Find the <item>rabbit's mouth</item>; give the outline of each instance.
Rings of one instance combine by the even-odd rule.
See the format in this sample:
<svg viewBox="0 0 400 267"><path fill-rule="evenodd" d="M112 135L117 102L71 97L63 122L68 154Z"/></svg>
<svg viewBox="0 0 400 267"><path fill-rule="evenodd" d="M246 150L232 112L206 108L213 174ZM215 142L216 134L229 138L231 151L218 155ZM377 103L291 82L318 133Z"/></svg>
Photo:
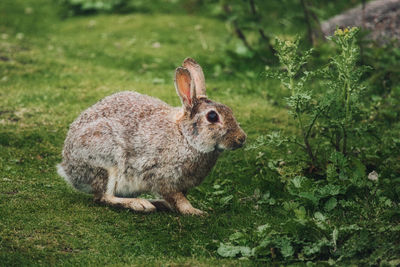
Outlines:
<svg viewBox="0 0 400 267"><path fill-rule="evenodd" d="M240 148L243 147L244 144L246 139L246 136L245 136L240 139L237 140L239 141L233 142L231 143L227 146L223 144L217 144L215 148L217 151L221 152L225 150L235 150Z"/></svg>

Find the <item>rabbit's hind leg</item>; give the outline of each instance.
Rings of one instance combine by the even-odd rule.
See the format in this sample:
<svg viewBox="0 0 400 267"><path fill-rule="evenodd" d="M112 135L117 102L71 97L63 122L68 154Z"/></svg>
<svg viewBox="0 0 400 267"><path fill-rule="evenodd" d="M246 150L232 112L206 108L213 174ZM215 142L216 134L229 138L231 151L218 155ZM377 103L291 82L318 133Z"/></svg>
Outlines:
<svg viewBox="0 0 400 267"><path fill-rule="evenodd" d="M95 200L108 205L126 208L139 212L152 212L156 210L156 208L149 200L138 198L123 198L114 196L116 186L118 182L118 172L117 168L113 167L113 168L108 169L108 179L106 188L105 192L95 195Z"/></svg>
<svg viewBox="0 0 400 267"><path fill-rule="evenodd" d="M145 199L137 198L123 198L112 196L113 195L103 194L98 200L102 203L113 206L126 208L139 212L152 212L156 210L156 207L149 201Z"/></svg>

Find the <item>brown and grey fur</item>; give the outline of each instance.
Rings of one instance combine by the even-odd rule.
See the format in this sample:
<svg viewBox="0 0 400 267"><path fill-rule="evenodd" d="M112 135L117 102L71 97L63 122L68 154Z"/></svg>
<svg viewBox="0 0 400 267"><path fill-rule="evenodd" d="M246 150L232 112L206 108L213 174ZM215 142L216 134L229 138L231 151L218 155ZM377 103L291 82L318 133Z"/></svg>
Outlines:
<svg viewBox="0 0 400 267"><path fill-rule="evenodd" d="M137 211L148 212L165 208L173 209L185 214L203 214L200 210L193 208L186 198L185 193L189 189L200 184L210 171L223 149L237 149L244 143L246 136L227 106L209 100L206 96L204 76L200 66L193 59L186 59L181 67L177 68L175 75L175 86L183 104L181 108L174 108L157 99L134 92L120 92L105 98L86 110L70 125L63 151L63 162L58 165L58 173L76 189L94 194L96 200L112 205L122 206ZM153 201L137 198L142 192L150 192L160 195L164 200ZM211 123L206 118L207 113L212 110L218 113L220 120L216 123Z"/></svg>

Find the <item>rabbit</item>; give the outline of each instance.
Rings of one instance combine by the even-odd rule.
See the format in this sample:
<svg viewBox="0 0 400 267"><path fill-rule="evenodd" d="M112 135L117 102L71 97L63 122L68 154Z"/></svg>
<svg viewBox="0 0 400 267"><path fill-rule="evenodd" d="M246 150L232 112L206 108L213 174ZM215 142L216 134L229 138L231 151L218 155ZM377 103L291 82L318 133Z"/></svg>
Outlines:
<svg viewBox="0 0 400 267"><path fill-rule="evenodd" d="M64 145L61 163L57 165L58 173L77 190L94 194L94 200L112 206L118 206L140 212L150 212L167 209L183 214L200 215L204 212L193 207L186 197L186 192L201 183L215 164L222 151L240 148L246 140L246 135L234 117L231 108L207 98L204 75L201 66L194 60L188 57L175 72L175 85L176 91L182 102L182 107L172 107L158 99L135 92L126 91L113 94L101 100L83 112L79 116L70 126ZM148 200L137 197L144 192L152 193L162 198L158 200Z"/></svg>

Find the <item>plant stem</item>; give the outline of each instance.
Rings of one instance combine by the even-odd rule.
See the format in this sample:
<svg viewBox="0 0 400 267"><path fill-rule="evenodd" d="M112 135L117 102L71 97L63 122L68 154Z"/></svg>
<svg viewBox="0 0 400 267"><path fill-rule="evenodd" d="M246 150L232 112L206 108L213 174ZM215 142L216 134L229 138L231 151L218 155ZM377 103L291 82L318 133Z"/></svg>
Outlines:
<svg viewBox="0 0 400 267"><path fill-rule="evenodd" d="M310 127L309 131L306 132L302 121L301 112L300 112L298 107L297 106L295 110L302 136L303 136L304 147L311 160L312 165L315 166L315 162L316 160L314 155L312 151L312 148L310 144L308 139L311 129L315 122L315 119L312 123ZM289 85L292 96L294 96L295 92L294 91L294 75L291 69L287 65L289 80Z"/></svg>
<svg viewBox="0 0 400 267"><path fill-rule="evenodd" d="M312 165L314 166L315 164L315 157L312 151L312 148L309 142L309 138L308 140L309 135L305 132L303 124L300 113L296 111L297 114L300 127L304 142L307 154L308 154L311 160Z"/></svg>
<svg viewBox="0 0 400 267"><path fill-rule="evenodd" d="M345 93L344 97L345 103L345 121L343 127L342 125L343 137L343 143L342 152L345 156L347 152L347 132L346 130L350 125L351 116L350 111L351 113L350 106L350 95L351 91L350 76L350 71L349 67L346 67L345 80ZM350 47L347 47L349 51L348 55L346 55L346 58L350 58L353 57L352 50L352 46L350 43Z"/></svg>
<svg viewBox="0 0 400 267"><path fill-rule="evenodd" d="M347 151L347 137L346 126L342 128L343 132L343 146L342 151L343 155L346 155Z"/></svg>

